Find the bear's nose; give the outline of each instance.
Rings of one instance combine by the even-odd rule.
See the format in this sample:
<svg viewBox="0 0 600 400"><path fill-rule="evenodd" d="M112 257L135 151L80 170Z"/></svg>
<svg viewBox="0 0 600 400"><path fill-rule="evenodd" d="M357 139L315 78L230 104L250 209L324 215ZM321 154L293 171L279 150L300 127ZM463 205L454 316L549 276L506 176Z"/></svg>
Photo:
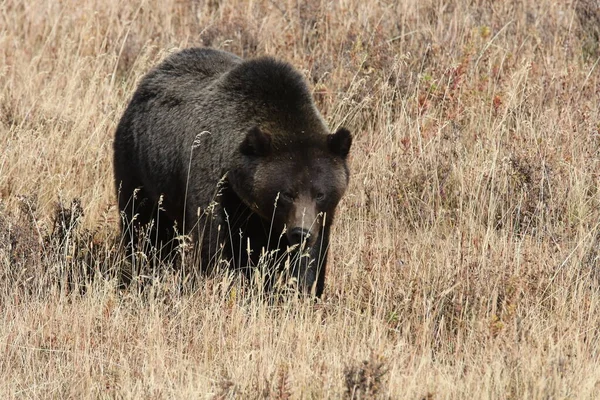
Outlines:
<svg viewBox="0 0 600 400"><path fill-rule="evenodd" d="M302 244L306 239L306 244L311 244L310 235L310 231L299 227L296 227L287 232L287 236L289 241L291 245L298 244Z"/></svg>

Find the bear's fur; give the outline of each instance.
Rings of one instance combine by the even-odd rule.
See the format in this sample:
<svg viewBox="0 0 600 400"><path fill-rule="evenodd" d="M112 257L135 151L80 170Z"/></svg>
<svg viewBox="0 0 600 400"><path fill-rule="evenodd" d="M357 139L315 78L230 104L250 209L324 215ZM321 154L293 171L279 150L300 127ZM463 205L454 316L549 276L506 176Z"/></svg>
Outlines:
<svg viewBox="0 0 600 400"><path fill-rule="evenodd" d="M192 235L204 270L217 260L228 260L237 268L251 271L266 253L282 267L291 255L291 272L298 280L299 286L320 296L323 290L330 230L336 207L348 184L349 173L346 161L352 141L350 133L342 128L331 134L317 110L303 77L288 64L266 57L245 61L230 53L211 49L191 48L171 55L142 79L118 125L114 142L114 170L124 237L130 254L134 254L138 231L145 226L151 226L151 242L158 247L171 244L175 231Z"/></svg>

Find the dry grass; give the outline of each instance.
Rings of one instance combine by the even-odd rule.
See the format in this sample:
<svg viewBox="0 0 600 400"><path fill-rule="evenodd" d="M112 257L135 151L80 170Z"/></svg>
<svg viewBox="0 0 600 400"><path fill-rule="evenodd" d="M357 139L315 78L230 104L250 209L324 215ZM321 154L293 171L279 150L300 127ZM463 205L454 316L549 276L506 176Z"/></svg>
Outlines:
<svg viewBox="0 0 600 400"><path fill-rule="evenodd" d="M596 398L600 396L600 274L600 137L599 8L594 0L412 1L401 2L329 1L165 1L157 2L6 0L0 4L0 392L0 398L398 398L421 399L464 398ZM194 290L181 290L180 276L157 275L148 291L120 293L110 272L119 267L118 218L112 178L112 140L115 126L140 76L171 51L194 45L210 45L248 57L267 53L289 60L306 74L321 110L333 128L344 124L356 134L351 160L351 186L340 206L334 231L325 298L317 304L297 299L274 305L259 299L236 275L219 274L202 280Z"/></svg>

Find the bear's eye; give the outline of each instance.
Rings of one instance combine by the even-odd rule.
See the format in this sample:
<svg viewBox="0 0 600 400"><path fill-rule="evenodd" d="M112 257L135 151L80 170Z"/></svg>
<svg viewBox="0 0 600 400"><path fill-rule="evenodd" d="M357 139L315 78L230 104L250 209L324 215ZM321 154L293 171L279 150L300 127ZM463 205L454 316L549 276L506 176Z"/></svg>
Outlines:
<svg viewBox="0 0 600 400"><path fill-rule="evenodd" d="M324 193L318 193L315 198L316 200L320 202L326 199L324 198L326 197Z"/></svg>
<svg viewBox="0 0 600 400"><path fill-rule="evenodd" d="M280 192L280 196L282 200L289 202L293 202L295 197L293 193L289 192Z"/></svg>

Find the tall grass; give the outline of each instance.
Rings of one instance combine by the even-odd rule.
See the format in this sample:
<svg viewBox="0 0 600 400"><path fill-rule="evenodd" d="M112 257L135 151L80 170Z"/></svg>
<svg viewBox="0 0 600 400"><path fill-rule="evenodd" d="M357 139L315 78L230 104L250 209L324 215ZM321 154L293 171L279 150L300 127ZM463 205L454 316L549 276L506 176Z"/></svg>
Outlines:
<svg viewBox="0 0 600 400"><path fill-rule="evenodd" d="M365 2L361 1L168 1L154 2L7 0L0 5L0 396L4 398L449 398L597 398L600 394L599 330L600 140L599 7L594 0L446 1ZM333 130L342 125L351 129L355 138L350 160L351 184L336 213L324 299L317 303L295 298L276 304L262 300L240 276L223 271L187 287L184 276L166 273L154 276L148 290L119 292L113 273L122 262L112 165L112 140L116 124L141 76L172 51L195 45L216 47L247 57L268 54L289 61L306 75L318 105Z"/></svg>

